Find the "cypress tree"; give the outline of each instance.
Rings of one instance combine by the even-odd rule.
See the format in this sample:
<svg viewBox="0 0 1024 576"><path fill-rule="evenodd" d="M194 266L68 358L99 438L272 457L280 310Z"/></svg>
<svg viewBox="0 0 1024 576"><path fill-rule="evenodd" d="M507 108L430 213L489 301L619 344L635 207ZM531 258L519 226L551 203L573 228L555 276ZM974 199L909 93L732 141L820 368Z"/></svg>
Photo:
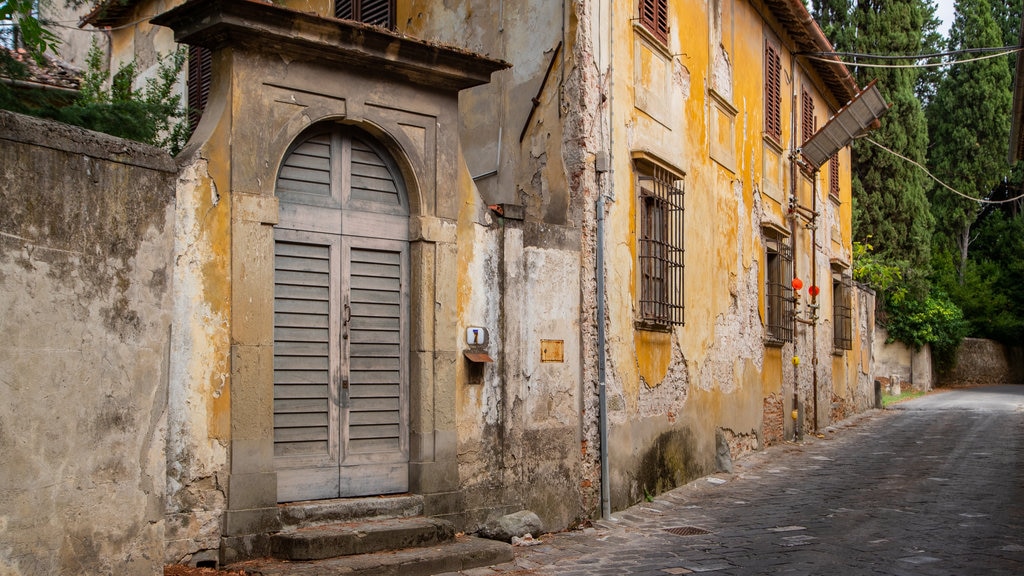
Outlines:
<svg viewBox="0 0 1024 576"><path fill-rule="evenodd" d="M950 66L939 86L934 101L928 110L929 127L934 141L929 163L935 175L963 194L978 199L987 197L1008 172L1007 159L1012 97L1009 59L1003 56ZM931 196L932 210L937 222L935 249L952 260L959 284L963 285L972 239L972 228L981 210L980 203L957 195L943 187L935 186ZM1004 33L996 20L989 0L957 0L955 18L950 30L948 49L959 50L1002 45ZM973 58L974 54L959 55L957 60Z"/></svg>
<svg viewBox="0 0 1024 576"><path fill-rule="evenodd" d="M863 139L853 143L854 240L873 246L877 254L887 260L898 263L906 270L907 279L920 291L927 289L925 278L929 263L932 220L926 195L927 178L920 169ZM871 133L871 138L902 155L924 164L929 140L927 122L916 92L920 73L918 68L891 68L855 67L858 82L863 86L877 78L880 91L891 107L878 129ZM854 45L857 53L887 55L918 55L924 47L923 33L930 19L934 19L933 7L925 0L859 0L852 17L857 31ZM915 60L871 60L864 58L864 63L913 64Z"/></svg>

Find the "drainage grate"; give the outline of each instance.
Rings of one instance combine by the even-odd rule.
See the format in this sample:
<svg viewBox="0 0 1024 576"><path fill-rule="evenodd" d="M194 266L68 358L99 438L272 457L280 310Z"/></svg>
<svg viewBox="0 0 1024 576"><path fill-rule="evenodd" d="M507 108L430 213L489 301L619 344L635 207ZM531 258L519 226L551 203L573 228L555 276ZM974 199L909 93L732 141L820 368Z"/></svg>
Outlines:
<svg viewBox="0 0 1024 576"><path fill-rule="evenodd" d="M665 531L678 536L689 536L710 534L710 531L694 526L685 526L681 527L666 528Z"/></svg>

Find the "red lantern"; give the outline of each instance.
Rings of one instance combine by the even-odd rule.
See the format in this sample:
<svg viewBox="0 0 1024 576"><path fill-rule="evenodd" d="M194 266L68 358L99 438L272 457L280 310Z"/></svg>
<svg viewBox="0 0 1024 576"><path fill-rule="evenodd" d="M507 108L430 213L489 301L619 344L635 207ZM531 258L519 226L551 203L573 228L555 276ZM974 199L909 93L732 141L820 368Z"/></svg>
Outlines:
<svg viewBox="0 0 1024 576"><path fill-rule="evenodd" d="M815 297L819 295L820 291L819 287L815 285L813 285L809 287L808 291L810 295L810 296Z"/></svg>
<svg viewBox="0 0 1024 576"><path fill-rule="evenodd" d="M803 285L803 283L801 279L797 277L795 277L792 281L792 286L794 290L798 291L802 289Z"/></svg>

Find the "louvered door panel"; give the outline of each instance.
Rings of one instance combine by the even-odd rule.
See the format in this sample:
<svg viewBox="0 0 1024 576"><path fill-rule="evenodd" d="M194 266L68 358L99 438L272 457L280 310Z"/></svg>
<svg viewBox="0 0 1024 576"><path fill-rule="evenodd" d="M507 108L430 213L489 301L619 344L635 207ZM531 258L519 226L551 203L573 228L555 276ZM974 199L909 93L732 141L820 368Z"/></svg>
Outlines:
<svg viewBox="0 0 1024 576"><path fill-rule="evenodd" d="M348 415L348 438L346 458L362 454L401 454L403 431L402 393L404 374L404 353L401 332L402 325L403 279L402 261L404 257L402 251L353 247L350 252L349 295L351 306L350 332L348 357L351 386Z"/></svg>
<svg viewBox="0 0 1024 576"><path fill-rule="evenodd" d="M294 149L280 169L277 182L277 193L284 200L301 203L325 206L334 204L332 189L332 138L330 134L322 134L307 140Z"/></svg>
<svg viewBox="0 0 1024 576"><path fill-rule="evenodd" d="M279 231L275 247L274 308L274 407L275 457L314 456L329 458L332 452L332 437L337 437L337 427L331 423L332 405L332 388L337 360L331 353L331 272L332 250L329 237L324 245L284 240L290 235Z"/></svg>

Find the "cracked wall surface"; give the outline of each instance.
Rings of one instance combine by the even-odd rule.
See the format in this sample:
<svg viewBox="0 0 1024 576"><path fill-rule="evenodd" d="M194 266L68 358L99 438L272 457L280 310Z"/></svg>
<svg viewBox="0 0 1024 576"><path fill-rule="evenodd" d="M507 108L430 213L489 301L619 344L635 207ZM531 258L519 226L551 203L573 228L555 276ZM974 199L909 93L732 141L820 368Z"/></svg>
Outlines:
<svg viewBox="0 0 1024 576"><path fill-rule="evenodd" d="M5 400L0 411L0 573L13 575L87 573L154 574L163 564L166 416L174 218L174 164L161 150L72 127L0 112L0 299L0 394Z"/></svg>

